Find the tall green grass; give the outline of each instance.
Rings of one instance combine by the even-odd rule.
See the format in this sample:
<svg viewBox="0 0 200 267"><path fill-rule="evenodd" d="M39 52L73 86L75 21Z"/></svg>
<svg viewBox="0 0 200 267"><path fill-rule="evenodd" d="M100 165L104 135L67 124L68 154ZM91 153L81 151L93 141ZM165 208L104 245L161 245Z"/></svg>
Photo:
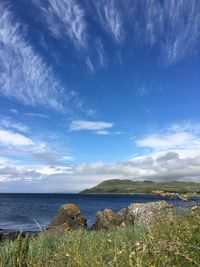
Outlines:
<svg viewBox="0 0 200 267"><path fill-rule="evenodd" d="M60 267L68 266L73 267L107 267L111 266L122 267L134 266L139 267L180 266L184 267L195 266L200 266L200 214L198 210L184 215L177 218L165 218L152 224L149 229L145 226L138 226L118 229L106 232L104 231L95 231L79 230L59 235L51 233L45 233L36 238L27 237L23 240L20 236L15 242L7 242L0 246L0 266L3 267Z"/></svg>

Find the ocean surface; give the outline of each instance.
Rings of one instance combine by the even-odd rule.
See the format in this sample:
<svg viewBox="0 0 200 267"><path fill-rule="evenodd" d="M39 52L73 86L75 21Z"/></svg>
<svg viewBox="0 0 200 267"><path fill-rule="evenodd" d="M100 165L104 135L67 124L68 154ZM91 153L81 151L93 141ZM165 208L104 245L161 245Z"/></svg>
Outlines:
<svg viewBox="0 0 200 267"><path fill-rule="evenodd" d="M187 202L183 202L179 200L172 200L169 198L150 195L99 195L91 194L93 195L83 194L0 194L0 227L7 232L18 230L30 232L37 232L39 229L35 220L37 221L42 228L45 228L51 221L56 214L58 209L62 204L69 203L75 203L80 207L81 213L87 217L89 228L93 223L95 218L95 214L98 210L102 210L106 208L111 208L115 211L128 206L131 203L143 203L160 200L165 200L174 205L178 210L186 208L195 204L200 204L200 197L193 197Z"/></svg>

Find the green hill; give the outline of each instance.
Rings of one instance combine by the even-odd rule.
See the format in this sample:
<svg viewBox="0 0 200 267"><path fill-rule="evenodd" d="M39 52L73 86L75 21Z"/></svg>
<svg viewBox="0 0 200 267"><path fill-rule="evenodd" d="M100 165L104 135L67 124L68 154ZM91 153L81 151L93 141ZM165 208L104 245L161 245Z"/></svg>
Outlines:
<svg viewBox="0 0 200 267"><path fill-rule="evenodd" d="M136 181L128 180L114 179L110 179L112 180L107 180L102 182L96 186L89 189L84 189L81 193L117 193L125 193L129 194L134 193L150 193L154 190L160 190L170 192L185 194L191 194L195 193L200 194L200 183L186 182L180 182L176 181L160 183L156 183L151 181Z"/></svg>

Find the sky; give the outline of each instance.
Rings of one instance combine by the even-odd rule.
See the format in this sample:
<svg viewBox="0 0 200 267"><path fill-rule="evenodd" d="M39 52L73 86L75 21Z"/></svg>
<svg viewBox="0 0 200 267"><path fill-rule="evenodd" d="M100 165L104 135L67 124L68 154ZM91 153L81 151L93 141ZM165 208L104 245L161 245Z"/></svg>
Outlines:
<svg viewBox="0 0 200 267"><path fill-rule="evenodd" d="M76 192L93 186L106 179L130 179L139 181L150 180L157 182L172 181L185 181L200 182L200 22L200 0L194 0L108 0L93 1L89 0L1 0L0 5L0 192Z"/></svg>

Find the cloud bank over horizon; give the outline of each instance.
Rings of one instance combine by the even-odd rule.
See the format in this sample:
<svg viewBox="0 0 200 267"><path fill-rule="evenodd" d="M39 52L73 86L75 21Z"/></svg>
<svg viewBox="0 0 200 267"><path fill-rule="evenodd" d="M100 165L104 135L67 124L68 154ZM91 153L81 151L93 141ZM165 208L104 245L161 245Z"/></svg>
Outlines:
<svg viewBox="0 0 200 267"><path fill-rule="evenodd" d="M43 147L43 151L38 151L32 150L29 155L35 163L29 166L21 164L16 165L16 161L10 161L4 157L0 157L0 174L1 192L7 191L12 192L43 192L78 192L88 187L91 187L104 180L111 179L130 179L138 181L150 180L156 182L175 181L184 181L199 182L200 176L200 124L195 124L190 122L179 125L173 125L169 128L163 129L160 134L154 135L150 134L142 139L135 140L135 145L139 147L144 147L150 150L142 155L137 155L131 156L127 159L120 162L107 163L100 161L89 163L75 164L72 157L62 157L58 154ZM15 153L20 153L21 146L29 146L29 151L33 144L27 139L17 140L16 134L9 138L10 146L15 147L18 142L18 151ZM4 146L8 144L5 144L0 137L0 145ZM11 141L11 138L16 141ZM178 137L178 143L176 140Z"/></svg>

